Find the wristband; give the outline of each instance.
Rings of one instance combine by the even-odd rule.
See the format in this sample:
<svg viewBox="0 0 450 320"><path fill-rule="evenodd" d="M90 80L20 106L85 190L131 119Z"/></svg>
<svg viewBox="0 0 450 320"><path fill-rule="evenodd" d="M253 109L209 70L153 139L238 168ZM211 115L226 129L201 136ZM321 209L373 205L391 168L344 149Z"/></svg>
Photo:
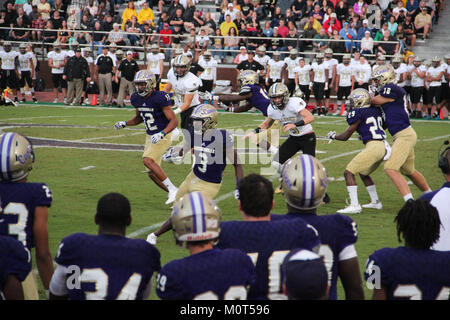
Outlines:
<svg viewBox="0 0 450 320"><path fill-rule="evenodd" d="M159 133L161 133L163 137L167 135L166 134L163 130Z"/></svg>
<svg viewBox="0 0 450 320"><path fill-rule="evenodd" d="M297 126L298 127L305 125L305 123L303 119L294 124Z"/></svg>
<svg viewBox="0 0 450 320"><path fill-rule="evenodd" d="M253 132L257 133L261 132L262 129L259 127L253 130L255 131Z"/></svg>

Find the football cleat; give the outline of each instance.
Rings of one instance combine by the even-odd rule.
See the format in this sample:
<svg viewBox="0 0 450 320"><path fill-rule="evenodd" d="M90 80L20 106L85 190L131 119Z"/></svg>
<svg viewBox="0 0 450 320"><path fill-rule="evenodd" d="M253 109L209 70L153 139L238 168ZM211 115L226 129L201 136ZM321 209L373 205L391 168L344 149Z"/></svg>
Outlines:
<svg viewBox="0 0 450 320"><path fill-rule="evenodd" d="M168 198L168 200L164 203L167 205L173 203L175 201L176 195L178 191L178 188L174 189L173 191L169 191Z"/></svg>
<svg viewBox="0 0 450 320"><path fill-rule="evenodd" d="M377 200L377 202L370 202L372 203L362 205L362 208L375 209L380 210L382 209L382 205L381 201Z"/></svg>
<svg viewBox="0 0 450 320"><path fill-rule="evenodd" d="M350 205L343 209L337 211L337 213L344 214L357 214L361 212L362 210L361 206L359 204L357 205Z"/></svg>
<svg viewBox="0 0 450 320"><path fill-rule="evenodd" d="M154 233L152 233L148 235L146 241L153 245L156 245L157 241L157 237L158 238Z"/></svg>

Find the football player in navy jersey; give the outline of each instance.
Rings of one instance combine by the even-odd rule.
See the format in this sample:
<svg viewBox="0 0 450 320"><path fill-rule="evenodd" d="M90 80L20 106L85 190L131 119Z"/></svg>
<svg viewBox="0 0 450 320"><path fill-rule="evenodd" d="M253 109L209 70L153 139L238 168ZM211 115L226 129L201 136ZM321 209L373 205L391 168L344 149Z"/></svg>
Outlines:
<svg viewBox="0 0 450 320"><path fill-rule="evenodd" d="M152 245L141 239L130 239L125 236L126 229L131 223L131 208L128 199L119 193L110 193L101 197L97 204L97 211L95 217L95 223L99 226L97 235L90 235L82 233L76 233L66 237L61 242L55 260L57 267L50 283L50 300L66 299L75 300L140 300L148 298L150 294L152 275L161 269L159 251Z"/></svg>
<svg viewBox="0 0 450 320"><path fill-rule="evenodd" d="M270 214L274 204L274 191L271 182L262 176L255 174L250 174L239 183L239 208L243 221L227 221L222 223L218 246L223 249L230 248L239 249L246 252L256 266L256 283L250 287L248 299L287 299L282 290L282 280L280 274L280 267L285 257L291 249L300 248L317 251L320 243L317 229L300 219L293 221L281 220L272 222Z"/></svg>
<svg viewBox="0 0 450 320"><path fill-rule="evenodd" d="M392 152L390 157L384 164L384 170L399 191L405 201L413 198L412 194L406 180L402 175L406 175L423 192L431 192L431 190L422 174L414 168L414 147L417 141L417 134L410 124L409 116L407 106L407 96L405 90L401 87L395 84L395 73L391 65L383 65L374 69L372 77L378 92L371 100L371 104L382 108L386 126L393 138Z"/></svg>
<svg viewBox="0 0 450 320"><path fill-rule="evenodd" d="M407 201L398 213L395 219L398 238L399 242L404 241L405 245L397 248L384 248L376 251L370 255L366 263L365 278L368 284L374 287L372 300L449 300L450 284L450 252L430 250L430 247L439 239L441 222L436 208L423 199Z"/></svg>
<svg viewBox="0 0 450 320"><path fill-rule="evenodd" d="M184 258L167 263L158 274L156 284L156 293L161 299L180 300L246 300L248 287L255 281L255 269L251 259L244 252L234 249L221 249L213 247L213 243L216 242L221 232L221 214L219 209L210 197L200 192L192 192L184 195L174 206L171 217L175 241L179 246L185 245L191 255Z"/></svg>
<svg viewBox="0 0 450 320"><path fill-rule="evenodd" d="M47 227L48 209L52 202L52 194L50 189L45 183L29 183L27 179L34 162L34 151L31 143L25 136L12 132L0 134L0 235L5 235L13 237L21 242L30 251L34 247L36 263L43 286L47 291L54 269L48 241L48 231ZM39 300L37 284L34 273L30 272L22 284L26 300Z"/></svg>
<svg viewBox="0 0 450 320"><path fill-rule="evenodd" d="M148 171L148 176L162 189L169 193L166 204L172 203L175 199L176 194L178 190L173 184L161 167L162 156L170 146L172 142L172 131L177 127L178 123L177 117L171 108L171 99L168 93L156 90L157 81L155 75L149 71L145 70L141 70L135 74L134 82L137 92L133 93L130 99L131 103L136 109L136 113L135 117L127 121L119 121L113 126L116 130L124 128L128 126L134 126L144 122L146 129L147 136L143 156L143 162Z"/></svg>
<svg viewBox="0 0 450 320"><path fill-rule="evenodd" d="M349 217L339 214L328 214L320 217L316 213L317 208L322 202L327 188L328 176L326 170L319 160L309 155L303 154L292 158L285 163L282 169L282 187L287 204L288 213L284 215L271 214L271 221L287 220L291 222L300 219L314 227L318 231L321 244L318 252L324 259L328 274L328 280L330 285L329 300L337 300L337 278L340 278L344 288L346 299L364 300L364 294L355 244L357 240L357 224Z"/></svg>
<svg viewBox="0 0 450 320"><path fill-rule="evenodd" d="M267 109L270 104L270 100L265 89L259 85L258 75L259 74L252 70L245 70L238 76L238 82L240 85L240 90L239 95L214 95L215 107L221 102L226 103L237 103L243 101L247 102L244 105L235 107L230 107L226 106L225 110L229 112L239 113L248 111L253 107L257 109L267 118ZM257 138L257 143L261 148L269 151L273 154L277 154L278 148L271 144L271 130L280 130L279 122L277 121L264 133L265 138L261 132Z"/></svg>
<svg viewBox="0 0 450 320"><path fill-rule="evenodd" d="M21 282L24 281L27 276L30 272L32 267L31 260L31 253L24 247L22 243L9 236L0 236L0 300L24 300L24 294Z"/></svg>
<svg viewBox="0 0 450 320"><path fill-rule="evenodd" d="M218 118L218 112L214 106L207 104L203 104L196 107L191 114L192 126L189 130L189 137L185 141L184 150L190 149L194 157L194 164L191 171L180 186L176 195L176 201L189 192L201 191L212 199L214 199L220 190L222 182L222 176L227 164L227 160L232 163L235 169L236 184L235 197L238 198L238 186L239 182L243 177L243 168L236 150L234 147L234 142L233 138L226 130L216 129ZM169 218L156 232L149 235L147 239L151 244L156 244L157 237L171 229L171 223Z"/></svg>
<svg viewBox="0 0 450 320"><path fill-rule="evenodd" d="M375 185L370 174L376 170L383 160L385 160L389 157L391 149L386 140L386 135L383 129L383 122L381 108L371 107L370 103L371 99L370 94L366 89L359 88L352 91L348 98L350 110L347 115L347 122L349 126L345 132L338 134L334 131L328 133L326 138L347 141L356 130L365 146L365 149L352 159L344 171L344 175L351 202L349 206L336 212L351 214L360 213L362 209L358 201L357 186L355 175L359 174L366 187L371 199L371 203L362 205L363 208L383 209L377 194Z"/></svg>

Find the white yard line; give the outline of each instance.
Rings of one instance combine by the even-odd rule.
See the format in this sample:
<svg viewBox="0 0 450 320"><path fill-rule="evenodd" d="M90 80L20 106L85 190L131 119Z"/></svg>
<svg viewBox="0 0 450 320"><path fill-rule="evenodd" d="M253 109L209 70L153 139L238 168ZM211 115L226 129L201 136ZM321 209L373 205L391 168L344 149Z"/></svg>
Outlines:
<svg viewBox="0 0 450 320"><path fill-rule="evenodd" d="M129 134L125 134L110 136L97 137L74 140L70 140L73 142L83 142L96 140L105 139L111 139L121 137L125 137L130 136L146 134L145 133L144 129L142 132L138 132Z"/></svg>
<svg viewBox="0 0 450 320"><path fill-rule="evenodd" d="M97 166L89 166L85 167L79 169L81 170L89 170L94 168Z"/></svg>
<svg viewBox="0 0 450 320"><path fill-rule="evenodd" d="M419 141L430 141L439 140L445 138L450 137L450 134L448 134L446 135L440 136L431 138L423 139L419 139Z"/></svg>

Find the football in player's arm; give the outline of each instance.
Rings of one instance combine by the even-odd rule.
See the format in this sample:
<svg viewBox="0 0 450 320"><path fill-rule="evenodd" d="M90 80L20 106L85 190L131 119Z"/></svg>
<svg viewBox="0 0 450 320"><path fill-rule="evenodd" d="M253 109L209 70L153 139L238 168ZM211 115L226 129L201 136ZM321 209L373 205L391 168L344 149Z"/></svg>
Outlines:
<svg viewBox="0 0 450 320"><path fill-rule="evenodd" d="M50 188L43 183L31 183L26 181L35 159L32 143L25 137L17 133L9 132L0 135L0 156L3 160L0 164L0 194L2 219L0 221L0 235L7 235L18 239L30 251L34 246L36 263L44 289L48 291L50 280L54 270L48 240L48 229L47 225L48 215L48 209L51 205L53 197ZM34 274L30 272L23 284L25 299L38 299L38 290ZM12 224L17 227L11 228Z"/></svg>

